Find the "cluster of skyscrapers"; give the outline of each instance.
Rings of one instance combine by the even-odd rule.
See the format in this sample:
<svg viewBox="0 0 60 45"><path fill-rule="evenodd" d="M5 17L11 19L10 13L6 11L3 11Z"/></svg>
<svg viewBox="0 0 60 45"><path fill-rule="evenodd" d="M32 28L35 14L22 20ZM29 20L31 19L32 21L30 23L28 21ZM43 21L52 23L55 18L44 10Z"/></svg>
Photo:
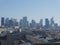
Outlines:
<svg viewBox="0 0 60 45"><path fill-rule="evenodd" d="M1 26L6 27L11 27L18 26L18 23L16 19L10 18L12 19L6 18L6 20L3 16L1 19Z"/></svg>
<svg viewBox="0 0 60 45"><path fill-rule="evenodd" d="M31 23L28 22L30 21L28 21L26 16L24 17L21 19L20 19L19 23L16 19L10 18L12 19L1 17L1 26L8 27L13 27L14 29L15 26L19 26L21 28L26 29L27 28L34 29L38 28L39 29L44 27L47 28L51 27L58 26L58 24L54 22L54 18L53 17L49 20L47 17L45 20L45 25L43 25L43 19L40 19L39 23L36 23L35 20L31 20Z"/></svg>

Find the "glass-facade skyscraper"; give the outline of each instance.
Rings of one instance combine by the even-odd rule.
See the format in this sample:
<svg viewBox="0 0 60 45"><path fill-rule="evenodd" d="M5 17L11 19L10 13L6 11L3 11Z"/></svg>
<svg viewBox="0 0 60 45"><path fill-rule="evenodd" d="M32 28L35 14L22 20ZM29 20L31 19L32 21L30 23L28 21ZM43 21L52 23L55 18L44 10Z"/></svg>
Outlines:
<svg viewBox="0 0 60 45"><path fill-rule="evenodd" d="M34 29L36 28L36 24L35 20L32 20L30 24L30 26L33 30Z"/></svg>
<svg viewBox="0 0 60 45"><path fill-rule="evenodd" d="M5 21L3 16L1 19L1 26L4 26L5 25L4 22Z"/></svg>
<svg viewBox="0 0 60 45"><path fill-rule="evenodd" d="M5 27L9 27L9 18L6 18L5 21Z"/></svg>
<svg viewBox="0 0 60 45"><path fill-rule="evenodd" d="M45 27L48 28L49 28L49 21L47 17L45 20Z"/></svg>
<svg viewBox="0 0 60 45"><path fill-rule="evenodd" d="M25 16L26 17L22 17L24 18L20 20L20 27L24 29L29 27L29 22L27 21L27 17Z"/></svg>
<svg viewBox="0 0 60 45"><path fill-rule="evenodd" d="M43 19L40 19L40 23L39 24L41 29L43 26Z"/></svg>
<svg viewBox="0 0 60 45"><path fill-rule="evenodd" d="M52 26L54 26L54 18L52 17L50 21L51 21L50 24Z"/></svg>

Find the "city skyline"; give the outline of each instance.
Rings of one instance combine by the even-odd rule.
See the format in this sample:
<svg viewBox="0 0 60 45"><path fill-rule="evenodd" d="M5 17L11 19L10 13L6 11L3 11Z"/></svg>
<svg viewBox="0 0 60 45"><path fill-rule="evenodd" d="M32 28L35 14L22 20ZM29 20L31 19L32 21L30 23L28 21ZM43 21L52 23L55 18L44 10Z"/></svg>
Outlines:
<svg viewBox="0 0 60 45"><path fill-rule="evenodd" d="M25 16L23 17L22 18L18 20L16 18L10 17L12 18L8 17L1 17L1 21L2 21L3 21L3 22L2 22L0 22L0 27L1 25L1 24L5 25L3 23L4 21L5 24L6 22L6 21L10 20L15 21L19 22L18 23L23 20L29 21L28 22L28 23L32 23L32 21L36 23L39 23L40 26L41 24L41 26L46 24L47 23L48 23L49 20L49 25L54 25L52 24L57 23L59 27L60 25L55 21L57 20L54 20L54 17L52 17L49 19L50 18L41 19L43 18L39 19L39 21L38 22L34 19L28 20L28 18L29 17ZM48 20L46 23L46 19ZM26 18L27 19L25 19L25 18Z"/></svg>
<svg viewBox="0 0 60 45"><path fill-rule="evenodd" d="M55 23L53 16L50 20L47 18L45 18L45 22L43 22L43 19L39 19L41 20L37 23L35 20L32 19L30 23L28 19L26 16L21 19L19 20L21 21L17 21L17 19L11 18L12 19L1 17L1 27L10 27L15 28L17 26L20 28L24 28L22 29L29 28L34 29L39 28L39 29L44 27L47 28L54 27L58 27L58 23ZM43 24L44 23L46 24Z"/></svg>
<svg viewBox="0 0 60 45"><path fill-rule="evenodd" d="M55 22L59 24L60 26L60 19L59 21L60 17L60 12L59 14L60 10L60 6L59 6L60 4L60 0L0 0L0 18L1 19L1 17L6 17L4 18L8 17L12 18L10 17L14 18L17 18L17 20L20 20L22 17L27 16L29 21L31 21L33 19L37 22L41 21L39 20L41 19L45 20L43 19L47 18L51 19L49 18L54 17ZM1 21L1 20L0 20L0 21Z"/></svg>

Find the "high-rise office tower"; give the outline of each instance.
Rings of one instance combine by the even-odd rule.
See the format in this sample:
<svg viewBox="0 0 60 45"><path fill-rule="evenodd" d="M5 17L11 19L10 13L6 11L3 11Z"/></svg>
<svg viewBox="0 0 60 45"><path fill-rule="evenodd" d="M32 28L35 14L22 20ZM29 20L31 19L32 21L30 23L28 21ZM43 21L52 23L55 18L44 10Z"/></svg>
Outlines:
<svg viewBox="0 0 60 45"><path fill-rule="evenodd" d="M26 28L30 27L29 26L29 22L27 21L27 17L22 17L24 18L20 20L20 27L25 29Z"/></svg>
<svg viewBox="0 0 60 45"><path fill-rule="evenodd" d="M14 25L13 26L14 23L12 17L9 21L9 27L13 27Z"/></svg>
<svg viewBox="0 0 60 45"><path fill-rule="evenodd" d="M45 27L48 28L49 28L49 21L47 17L45 20Z"/></svg>
<svg viewBox="0 0 60 45"><path fill-rule="evenodd" d="M27 21L27 17L25 17L27 16L23 17L23 21Z"/></svg>
<svg viewBox="0 0 60 45"><path fill-rule="evenodd" d="M41 29L43 26L43 19L40 19L40 20L39 24Z"/></svg>
<svg viewBox="0 0 60 45"><path fill-rule="evenodd" d="M36 24L35 20L32 20L30 24L30 26L33 30L34 29L36 28Z"/></svg>
<svg viewBox="0 0 60 45"><path fill-rule="evenodd" d="M5 27L9 27L9 18L6 18L5 21Z"/></svg>
<svg viewBox="0 0 60 45"><path fill-rule="evenodd" d="M1 20L1 26L4 26L4 17L2 17Z"/></svg>
<svg viewBox="0 0 60 45"><path fill-rule="evenodd" d="M24 28L28 28L28 24L27 17L23 17L23 26Z"/></svg>
<svg viewBox="0 0 60 45"><path fill-rule="evenodd" d="M14 26L18 26L18 22L17 19L14 19L13 21L14 25L13 23Z"/></svg>
<svg viewBox="0 0 60 45"><path fill-rule="evenodd" d="M10 19L14 22L11 23L13 23L13 27L15 27L15 23L16 21L15 20L17 19Z"/></svg>
<svg viewBox="0 0 60 45"><path fill-rule="evenodd" d="M50 26L54 26L54 18L52 17L50 21Z"/></svg>
<svg viewBox="0 0 60 45"><path fill-rule="evenodd" d="M19 27L22 28L23 26L23 20L21 19L19 23Z"/></svg>

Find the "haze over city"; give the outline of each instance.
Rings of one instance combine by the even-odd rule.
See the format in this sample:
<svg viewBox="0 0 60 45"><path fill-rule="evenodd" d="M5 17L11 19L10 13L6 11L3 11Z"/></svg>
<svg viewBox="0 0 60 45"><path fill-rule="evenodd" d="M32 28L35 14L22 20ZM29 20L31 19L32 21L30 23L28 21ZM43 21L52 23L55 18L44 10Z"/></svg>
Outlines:
<svg viewBox="0 0 60 45"><path fill-rule="evenodd" d="M0 0L0 45L46 45L44 44L52 45L56 44L54 45L58 44L57 45L59 44L60 45L60 0Z"/></svg>
<svg viewBox="0 0 60 45"><path fill-rule="evenodd" d="M1 17L5 17L6 18L7 17L12 18L10 17L15 18L18 20L19 20L25 16L27 16L29 21L31 21L33 19L37 22L39 22L41 18L42 19L48 18L51 19L49 18L54 17L55 22L57 22L60 26L60 0L0 0L0 20L1 18Z"/></svg>

